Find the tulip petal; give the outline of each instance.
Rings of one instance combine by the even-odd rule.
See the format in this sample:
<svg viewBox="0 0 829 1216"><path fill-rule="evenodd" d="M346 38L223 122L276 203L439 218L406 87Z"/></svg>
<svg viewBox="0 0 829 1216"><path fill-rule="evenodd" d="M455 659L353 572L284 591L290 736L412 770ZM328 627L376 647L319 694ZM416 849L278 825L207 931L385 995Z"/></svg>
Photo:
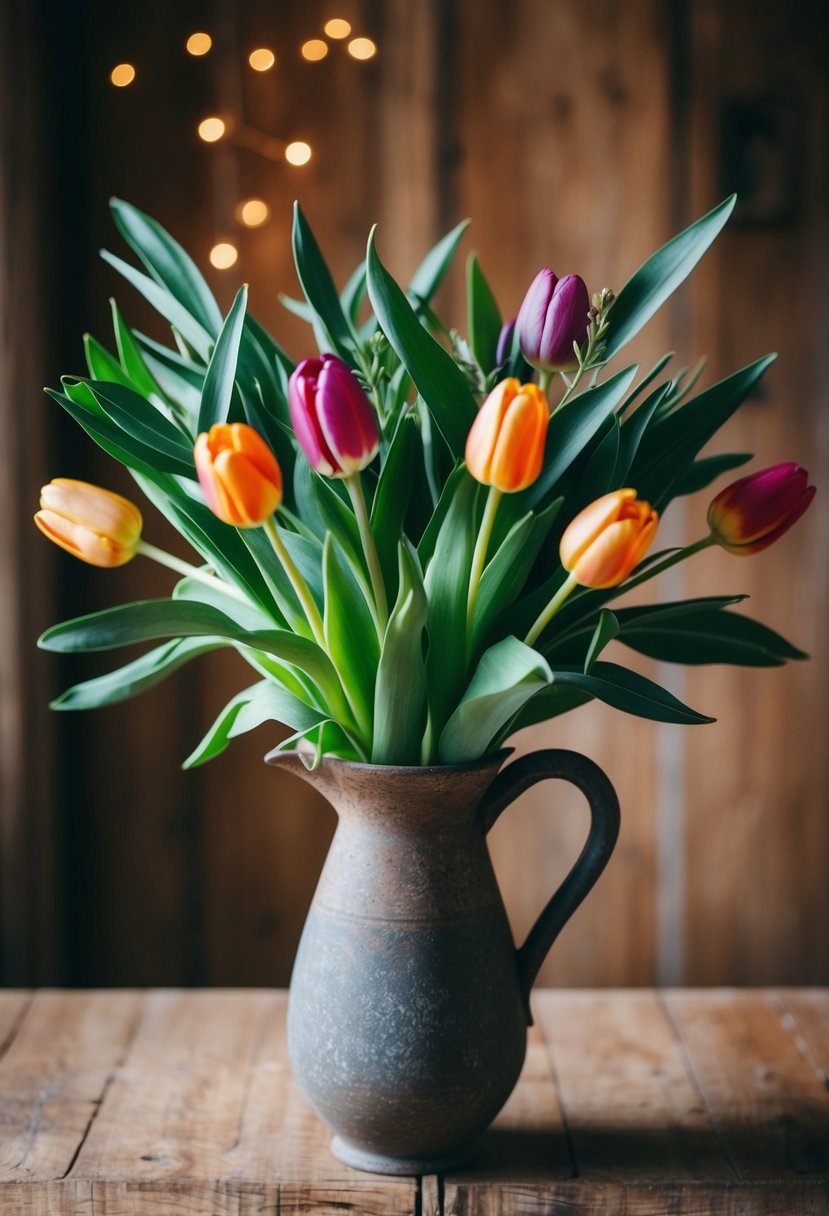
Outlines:
<svg viewBox="0 0 829 1216"><path fill-rule="evenodd" d="M709 526L721 544L736 547L754 542L777 530L797 507L807 487L808 477L806 470L788 461L757 472L734 482L718 494L710 505L708 515ZM808 501L796 517L808 506Z"/></svg>
<svg viewBox="0 0 829 1216"><path fill-rule="evenodd" d="M100 534L105 534L126 545L132 544L141 533L143 522L141 513L137 506L129 500L115 493L82 481L58 478L42 488L40 501L43 508L63 516Z"/></svg>
<svg viewBox="0 0 829 1216"><path fill-rule="evenodd" d="M510 403L520 390L520 382L515 378L509 377L499 382L482 404L468 434L465 452L465 458L468 470L473 477L483 484L492 484L491 475L492 457L495 449L503 420Z"/></svg>
<svg viewBox="0 0 829 1216"><path fill-rule="evenodd" d="M63 515L44 508L34 516L34 521L41 532L54 543L77 558L100 568L111 568L126 564L134 555L134 547L119 543L108 536L102 535L83 525L76 523Z"/></svg>
<svg viewBox="0 0 829 1216"><path fill-rule="evenodd" d="M379 436L374 414L361 386L347 366L334 356L326 356L318 379L316 399L317 420L323 437L344 475L349 475L366 467L378 452Z"/></svg>
<svg viewBox="0 0 829 1216"><path fill-rule="evenodd" d="M532 484L540 474L549 419L549 404L540 389L534 385L525 385L511 401L504 417L491 459L490 482L505 492L516 492Z"/></svg>
<svg viewBox="0 0 829 1216"><path fill-rule="evenodd" d="M244 455L236 451L225 449L214 461L216 484L234 524L243 527L258 526L272 515L279 505L281 498L280 488L262 474L258 468Z"/></svg>
<svg viewBox="0 0 829 1216"><path fill-rule="evenodd" d="M525 296L516 319L516 329L518 333L521 352L528 361L535 363L541 358L542 340L547 312L558 280L552 269L544 268L536 275Z"/></svg>
<svg viewBox="0 0 829 1216"><path fill-rule="evenodd" d="M582 510L567 526L560 543L560 558L565 569L571 572L582 554L611 523L618 518L626 503L635 499L636 491L629 488L623 488L609 493L597 499Z"/></svg>

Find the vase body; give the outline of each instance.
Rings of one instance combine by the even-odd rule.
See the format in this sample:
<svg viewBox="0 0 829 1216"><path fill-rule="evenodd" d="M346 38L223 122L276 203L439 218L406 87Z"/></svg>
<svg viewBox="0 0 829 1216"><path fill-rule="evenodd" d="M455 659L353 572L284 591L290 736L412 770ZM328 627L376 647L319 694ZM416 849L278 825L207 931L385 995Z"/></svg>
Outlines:
<svg viewBox="0 0 829 1216"><path fill-rule="evenodd" d="M472 765L430 769L363 765L327 759L308 773L295 755L268 757L318 786L337 811L339 822L304 929L291 980L288 1019L289 1052L295 1076L319 1114L334 1132L333 1152L351 1166L388 1173L422 1173L461 1164L511 1093L523 1065L529 1016L526 967L515 947L486 846L486 831L498 812L487 798L506 753Z"/></svg>

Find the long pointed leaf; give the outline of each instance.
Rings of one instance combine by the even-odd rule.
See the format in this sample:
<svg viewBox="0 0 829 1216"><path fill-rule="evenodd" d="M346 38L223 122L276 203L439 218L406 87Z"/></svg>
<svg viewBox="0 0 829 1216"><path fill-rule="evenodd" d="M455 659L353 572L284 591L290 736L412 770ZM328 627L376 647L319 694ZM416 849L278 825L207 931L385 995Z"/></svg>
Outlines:
<svg viewBox="0 0 829 1216"><path fill-rule="evenodd" d="M204 383L198 425L199 432L208 431L213 424L227 422L234 385L247 303L247 286L243 285L239 290L218 337L207 371Z"/></svg>

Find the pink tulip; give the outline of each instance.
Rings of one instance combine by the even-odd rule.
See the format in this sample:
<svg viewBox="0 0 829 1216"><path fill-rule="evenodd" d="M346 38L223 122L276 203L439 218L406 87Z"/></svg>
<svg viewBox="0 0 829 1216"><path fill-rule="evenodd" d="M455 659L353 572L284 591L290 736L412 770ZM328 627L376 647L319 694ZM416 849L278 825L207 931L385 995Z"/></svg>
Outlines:
<svg viewBox="0 0 829 1216"><path fill-rule="evenodd" d="M348 477L367 466L379 450L379 436L376 420L370 404L361 386L347 365L334 355L326 354L319 358L307 359L298 364L289 381L289 408L297 439L312 467L327 477Z"/></svg>
<svg viewBox="0 0 829 1216"><path fill-rule="evenodd" d="M808 507L816 491L814 486L809 486L807 470L793 463L781 463L739 479L724 489L711 502L708 513L708 522L714 540L731 554L750 555L768 547L793 525Z"/></svg>

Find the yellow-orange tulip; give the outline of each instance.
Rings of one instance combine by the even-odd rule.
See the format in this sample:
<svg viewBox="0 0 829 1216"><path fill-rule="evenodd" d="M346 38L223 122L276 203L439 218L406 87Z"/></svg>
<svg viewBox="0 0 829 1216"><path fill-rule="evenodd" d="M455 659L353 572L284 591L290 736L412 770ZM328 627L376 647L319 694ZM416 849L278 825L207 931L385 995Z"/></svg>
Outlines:
<svg viewBox="0 0 829 1216"><path fill-rule="evenodd" d="M34 521L42 533L63 549L89 564L105 568L121 566L134 557L141 539L142 515L138 508L129 500L115 493L82 481L58 478L42 488L40 499L41 510L35 514Z"/></svg>
<svg viewBox="0 0 829 1216"><path fill-rule="evenodd" d="M605 589L618 585L629 575L644 555L652 540L658 523L658 513L646 502L638 500L634 489L625 488L606 494L583 509L568 525L560 541L560 557L563 565L580 585L594 589Z"/></svg>
<svg viewBox="0 0 829 1216"><path fill-rule="evenodd" d="M197 437L194 452L195 467L207 502L214 514L224 522L239 527L256 527L268 520L282 501L282 473L273 452L254 429L243 423L219 423Z"/></svg>
<svg viewBox="0 0 829 1216"><path fill-rule="evenodd" d="M468 435L465 455L468 471L477 480L505 492L519 491L532 484L541 472L550 411L547 398L537 385L530 383L521 385L517 378L505 378L492 390L482 405Z"/></svg>

